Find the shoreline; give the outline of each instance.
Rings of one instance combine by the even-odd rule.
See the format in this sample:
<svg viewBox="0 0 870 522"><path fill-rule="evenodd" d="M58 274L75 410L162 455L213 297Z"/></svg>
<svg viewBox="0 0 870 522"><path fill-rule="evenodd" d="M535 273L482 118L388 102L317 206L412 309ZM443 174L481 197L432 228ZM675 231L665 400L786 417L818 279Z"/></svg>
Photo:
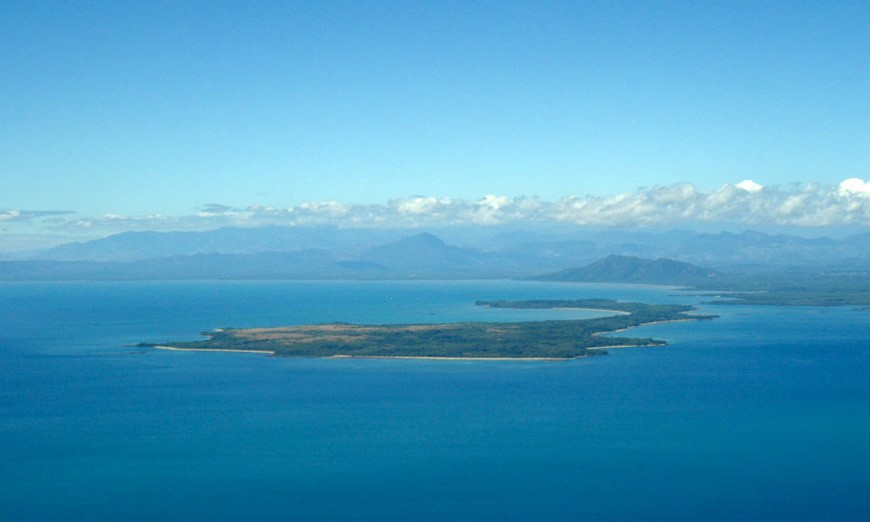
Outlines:
<svg viewBox="0 0 870 522"><path fill-rule="evenodd" d="M688 322L705 320L703 317L693 318L695 317L685 317L685 318L662 320L647 322L611 331L594 333L593 336L598 336L627 331L632 329L650 325L671 323L678 322Z"/></svg>
<svg viewBox="0 0 870 522"><path fill-rule="evenodd" d="M453 356L427 356L423 355L417 356L365 355L335 354L323 356L297 356L294 358L338 359L399 359L445 361L525 361L554 362L574 360L591 357L591 354L582 355L571 357L506 357L502 356L490 357L473 356L469 357ZM185 348L160 345L155 345L151 348L172 351L245 353L262 354L280 357L275 351L261 350L226 349L214 348ZM598 350L637 348L662 347L668 343L657 343L640 345L625 344L619 345L606 345L586 347L585 350L600 351Z"/></svg>
<svg viewBox="0 0 870 522"><path fill-rule="evenodd" d="M461 361L465 360L472 361L563 361L587 357L590 355L583 355L575 357L556 358L538 357L468 357L446 356L401 356L334 354L336 355L316 356L292 356L287 358L344 359L412 359ZM155 345L151 348L173 351L204 352L254 353L271 355L281 357L273 351L263 350L226 349L214 348L185 348L162 345Z"/></svg>
<svg viewBox="0 0 870 522"><path fill-rule="evenodd" d="M586 350L597 350L618 349L639 348L662 347L667 346L667 343L663 342L664 343L649 344L633 345L629 344L604 346L597 346L587 347Z"/></svg>
<svg viewBox="0 0 870 522"><path fill-rule="evenodd" d="M337 354L318 358L329 359L397 359L420 360L466 361L542 361L557 362L588 357L590 355L582 355L574 357L557 358L553 357L549 358L545 357L470 357L448 356L394 356L360 355Z"/></svg>
<svg viewBox="0 0 870 522"><path fill-rule="evenodd" d="M602 312L615 315L631 315L631 313L626 311L603 309L592 308L578 307L556 307L548 309L552 310L567 311L583 311L598 312ZM517 310L521 310L521 308L513 308ZM539 308L539 310L544 310L543 308ZM496 309L492 307L488 308Z"/></svg>
<svg viewBox="0 0 870 522"><path fill-rule="evenodd" d="M631 312L629 312L618 310L604 309L584 307L561 307L539 308L508 307L506 306L494 306L488 304L483 307L493 310L547 310L570 311L580 311L601 312L616 315L631 315Z"/></svg>
<svg viewBox="0 0 870 522"><path fill-rule="evenodd" d="M210 348L185 348L162 345L153 345L152 348L163 350L176 351L203 352L220 352L243 353L254 353L275 355L275 351L263 350L254 350L232 349Z"/></svg>

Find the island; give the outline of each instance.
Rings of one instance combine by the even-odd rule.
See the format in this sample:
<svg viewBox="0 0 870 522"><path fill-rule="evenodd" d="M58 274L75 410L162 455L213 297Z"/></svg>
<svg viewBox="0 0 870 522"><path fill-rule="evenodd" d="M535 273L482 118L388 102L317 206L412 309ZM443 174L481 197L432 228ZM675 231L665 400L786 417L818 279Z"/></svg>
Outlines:
<svg viewBox="0 0 870 522"><path fill-rule="evenodd" d="M603 299L575 300L479 301L475 305L497 308L571 308L594 309L613 312L613 316L579 320L556 320L509 322L463 322L459 323L370 325L337 323L257 328L222 328L204 332L205 340L184 342L143 343L139 346L178 350L251 352L294 357L332 357L467 359L499 360L504 359L563 360L599 354L606 348L652 346L662 346L667 343L662 340L604 335L643 325L663 322L714 319L713 315L687 315L695 308L683 305L634 303Z"/></svg>

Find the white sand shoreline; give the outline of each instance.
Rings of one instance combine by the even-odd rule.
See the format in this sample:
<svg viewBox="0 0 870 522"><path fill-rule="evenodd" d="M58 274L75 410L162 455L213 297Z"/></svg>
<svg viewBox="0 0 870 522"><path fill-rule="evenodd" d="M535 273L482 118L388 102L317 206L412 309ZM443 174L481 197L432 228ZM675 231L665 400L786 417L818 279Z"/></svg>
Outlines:
<svg viewBox="0 0 870 522"><path fill-rule="evenodd" d="M585 358L590 355L584 355L560 358L556 357L470 357L448 356L400 356L335 354L326 356L311 356L311 358L332 359L395 359L449 361L547 361L554 362ZM276 355L274 351L210 348L206 349L194 348L184 348L160 345L156 345L152 348L172 351L209 352L250 353ZM587 347L586 350L599 350L666 346L663 344L633 345L626 344L622 345L609 345Z"/></svg>
<svg viewBox="0 0 870 522"><path fill-rule="evenodd" d="M646 344L634 345L630 344L603 346L597 346L587 347L586 350L600 350L615 349L638 348L661 347L668 345L665 343L658 343L654 344Z"/></svg>
<svg viewBox="0 0 870 522"><path fill-rule="evenodd" d="M164 350L177 351L204 352L221 352L244 353L254 353L275 355L275 351L261 350L226 349L216 348L186 348L161 345L154 345L153 348Z"/></svg>
<svg viewBox="0 0 870 522"><path fill-rule="evenodd" d="M588 356L584 355L574 357L559 358L535 357L469 357L447 356L387 356L365 355L356 355L338 354L322 357L329 359L398 359L421 360L465 361L564 361L581 358Z"/></svg>
<svg viewBox="0 0 870 522"><path fill-rule="evenodd" d="M678 322L683 322L698 321L703 319L696 318L691 316L684 317L686 318L664 320L641 323L641 324L606 332L598 332L591 334L594 336L598 336L627 331L633 329L651 325L671 323Z"/></svg>
<svg viewBox="0 0 870 522"><path fill-rule="evenodd" d="M602 309L579 307L554 307L549 310L572 311L583 311L598 312L602 312L615 315L631 315L630 312L616 310Z"/></svg>
<svg viewBox="0 0 870 522"><path fill-rule="evenodd" d="M566 358L526 357L475 357L437 356L388 356L366 355L336 354L325 356L311 356L311 358L332 359L410 359L463 361L461 360L474 361L562 361L585 357L585 356ZM185 348L162 345L154 345L153 348L164 350L177 351L202 352L256 353L261 354L275 355L274 351L260 350L226 349L214 348Z"/></svg>

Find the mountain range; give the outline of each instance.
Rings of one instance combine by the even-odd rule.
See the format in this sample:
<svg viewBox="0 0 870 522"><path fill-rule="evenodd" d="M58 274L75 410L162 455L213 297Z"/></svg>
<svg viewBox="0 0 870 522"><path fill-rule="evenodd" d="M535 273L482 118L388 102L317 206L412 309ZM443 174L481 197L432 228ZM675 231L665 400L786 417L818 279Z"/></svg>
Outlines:
<svg viewBox="0 0 870 522"><path fill-rule="evenodd" d="M487 235L471 230L446 230L437 235L409 230L377 229L343 229L332 227L269 227L253 228L229 228L203 232L129 232L87 242L65 244L43 252L31 260L0 261L0 280L123 279L370 279L531 278L596 281L658 282L670 284L690 284L720 272L817 269L847 271L866 271L870 263L870 232L839 239L773 235L750 231L739 233L723 232L715 234L676 230L664 232L603 232L503 230ZM453 236L454 245L441 240L441 235Z"/></svg>
<svg viewBox="0 0 870 522"><path fill-rule="evenodd" d="M672 284L689 285L701 283L717 277L718 273L692 264L663 258L653 259L644 259L631 256L611 255L605 258L586 266L573 268L542 276L537 279L554 281L597 282L642 283L659 284Z"/></svg>

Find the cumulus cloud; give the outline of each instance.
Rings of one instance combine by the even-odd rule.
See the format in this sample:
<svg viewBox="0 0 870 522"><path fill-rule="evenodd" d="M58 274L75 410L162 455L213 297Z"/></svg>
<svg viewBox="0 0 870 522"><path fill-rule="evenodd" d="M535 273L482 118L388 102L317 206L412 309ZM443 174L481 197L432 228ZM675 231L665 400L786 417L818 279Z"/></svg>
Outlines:
<svg viewBox="0 0 870 522"><path fill-rule="evenodd" d="M401 200L395 203L397 212L401 215L430 215L438 213L442 208L451 206L452 200L449 198L440 198L431 197L415 196L406 200Z"/></svg>
<svg viewBox="0 0 870 522"><path fill-rule="evenodd" d="M14 222L29 221L51 216L66 215L72 214L75 212L64 210L53 210L47 211L37 210L39 211L27 210L11 209L9 210L0 210L0 222Z"/></svg>
<svg viewBox="0 0 870 522"><path fill-rule="evenodd" d="M866 181L858 178L850 178L841 182L839 186L840 196L857 195L865 197L870 197L870 181Z"/></svg>
<svg viewBox="0 0 870 522"><path fill-rule="evenodd" d="M751 226L780 225L810 227L849 225L870 226L870 182L852 177L833 187L811 184L782 187L766 186L749 179L705 192L688 183L659 186L608 196L570 196L557 201L543 201L536 198L489 195L473 200L418 195L390 200L383 204L358 205L331 201L308 202L292 207L266 206L255 204L241 209L218 204L207 205L197 214L186 216L147 215L143 216L106 215L95 218L57 218L53 221L57 227L93 228L110 231L131 230L199 230L224 226L256 226L270 224L289 226L333 225L341 227L417 227L478 225L482 226L515 223L567 223L583 226L641 227L684 226L695 223L736 224ZM11 211L7 211L8 219L16 218Z"/></svg>
<svg viewBox="0 0 870 522"><path fill-rule="evenodd" d="M736 184L736 187L751 193L760 191L764 188L762 185L752 180L745 180Z"/></svg>
<svg viewBox="0 0 870 522"><path fill-rule="evenodd" d="M9 210L0 212L0 221L15 221L21 219L21 211L17 210Z"/></svg>
<svg viewBox="0 0 870 522"><path fill-rule="evenodd" d="M490 225L517 222L558 222L585 225L628 227L680 225L693 222L786 225L818 227L851 224L870 224L870 204L867 200L868 184L861 180L848 180L838 187L825 187L814 185L793 186L785 188L765 187L751 179L705 192L688 183L654 187L605 197L573 196L554 202L541 201L535 198L488 195L476 200L469 200L420 196L390 200L384 205L348 205L335 202L308 203L283 211L249 206L248 220L278 219L290 224L332 223L342 226L411 226Z"/></svg>
<svg viewBox="0 0 870 522"><path fill-rule="evenodd" d="M345 204L335 201L326 201L322 202L306 202L297 207L289 210L304 218L315 218L321 217L332 220L345 218L353 211L354 205Z"/></svg>

